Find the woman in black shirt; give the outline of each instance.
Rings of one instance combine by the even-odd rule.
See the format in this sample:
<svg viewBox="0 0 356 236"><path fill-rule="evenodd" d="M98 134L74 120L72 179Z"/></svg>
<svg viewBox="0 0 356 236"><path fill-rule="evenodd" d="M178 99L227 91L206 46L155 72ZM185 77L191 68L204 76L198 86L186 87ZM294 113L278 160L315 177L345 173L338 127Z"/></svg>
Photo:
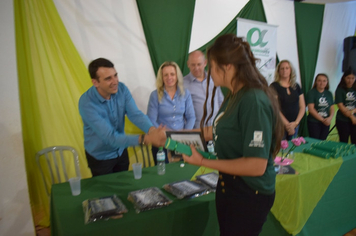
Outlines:
<svg viewBox="0 0 356 236"><path fill-rule="evenodd" d="M296 75L295 70L291 64L288 60L283 60L276 66L275 77L275 81L271 85L276 91L278 95L278 99L280 104L281 110L281 116L285 129L285 134L283 139L290 140L298 135L299 124L305 113L305 105L304 96L301 88L296 82Z"/></svg>

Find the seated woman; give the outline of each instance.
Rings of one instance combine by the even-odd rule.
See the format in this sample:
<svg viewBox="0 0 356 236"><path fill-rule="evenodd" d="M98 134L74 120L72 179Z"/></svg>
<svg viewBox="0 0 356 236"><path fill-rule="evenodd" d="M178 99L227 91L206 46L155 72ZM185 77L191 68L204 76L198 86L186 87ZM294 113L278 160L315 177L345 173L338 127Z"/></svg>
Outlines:
<svg viewBox="0 0 356 236"><path fill-rule="evenodd" d="M270 86L275 89L277 94L281 109L281 113L280 113L285 129L285 134L283 139L290 140L298 135L299 124L305 113L305 105L304 96L301 88L296 82L296 75L295 70L291 64L288 60L282 60L277 66L275 73L275 80Z"/></svg>
<svg viewBox="0 0 356 236"><path fill-rule="evenodd" d="M337 113L336 120L336 126L338 131L340 142L348 143L349 138L351 135L351 143L356 144L356 115L355 117L356 109L356 91L355 72L350 68L345 71L337 88L335 94L335 102L338 106L339 109Z"/></svg>
<svg viewBox="0 0 356 236"><path fill-rule="evenodd" d="M324 140L327 138L331 121L334 115L333 96L329 89L329 80L327 75L321 73L316 76L313 87L307 94L307 98L306 99L308 107L309 113L307 120L308 124L309 136L317 139Z"/></svg>
<svg viewBox="0 0 356 236"><path fill-rule="evenodd" d="M153 125L157 127L162 124L166 126L167 130L177 130L192 129L194 126L196 117L190 92L186 89L183 88L183 77L179 66L174 62L164 62L160 67L157 74L156 87L157 89L151 93L147 110L147 114ZM158 149L152 146L152 153L154 158L155 164L157 164L156 155ZM168 163L168 158L166 152L166 163Z"/></svg>

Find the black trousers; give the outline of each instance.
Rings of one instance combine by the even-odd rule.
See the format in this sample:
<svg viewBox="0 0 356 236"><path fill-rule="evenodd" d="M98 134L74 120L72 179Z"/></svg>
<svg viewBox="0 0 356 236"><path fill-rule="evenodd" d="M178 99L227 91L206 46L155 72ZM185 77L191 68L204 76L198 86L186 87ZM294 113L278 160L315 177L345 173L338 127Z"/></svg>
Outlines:
<svg viewBox="0 0 356 236"><path fill-rule="evenodd" d="M307 121L308 126L309 136L312 138L314 138L322 140L326 140L326 139L328 135L330 126L325 126L323 123L319 122L315 122Z"/></svg>
<svg viewBox="0 0 356 236"><path fill-rule="evenodd" d="M129 161L127 149L124 149L123 153L119 156L113 159L105 160L98 160L85 151L86 157L88 162L88 166L91 170L93 178L95 176L96 176L108 174L116 172L127 171L129 166Z"/></svg>
<svg viewBox="0 0 356 236"><path fill-rule="evenodd" d="M219 179L216 191L216 208L220 230L220 236L258 236L262 229L263 224L267 220L267 216L274 202L275 197L275 193L268 195L261 194L252 189L239 177L220 173L219 175Z"/></svg>
<svg viewBox="0 0 356 236"><path fill-rule="evenodd" d="M348 143L349 139L349 136L351 136L351 142L352 144L356 144L356 125L353 125L352 122L346 122L336 119L336 126L338 131L339 137L340 142Z"/></svg>

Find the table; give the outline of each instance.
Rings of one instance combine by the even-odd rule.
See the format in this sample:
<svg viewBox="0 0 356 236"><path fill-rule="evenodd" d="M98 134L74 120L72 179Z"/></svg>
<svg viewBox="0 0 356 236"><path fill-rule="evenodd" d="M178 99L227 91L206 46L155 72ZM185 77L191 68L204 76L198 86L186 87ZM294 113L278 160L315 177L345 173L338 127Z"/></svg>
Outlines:
<svg viewBox="0 0 356 236"><path fill-rule="evenodd" d="M170 206L137 214L134 209L132 203L127 200L127 195L131 191L155 186L161 188L164 184L191 178L198 168L187 163L182 169L177 162L166 165L166 174L162 176L157 175L155 167L144 168L142 180L134 180L132 171L111 174L82 180L82 193L78 196L72 197L68 183L57 184L52 186L51 203L51 235L159 235L219 235L219 232L215 209L214 194L210 194L196 198L179 200L163 190L166 195L174 201ZM308 177L322 173L328 173L328 169L335 165L340 165L334 177L327 183L318 183L326 188L313 207L307 204L303 206L302 214L311 212L297 235L331 235L342 235L356 227L356 155L351 155L339 160L326 160L313 156L299 153L296 158L295 163L291 165L301 174L297 176L277 176L276 189L276 200L283 195L283 191L291 191L286 186L294 181L307 182L314 182ZM96 222L85 225L81 202L87 199L107 196L115 194L124 202L129 211L120 219ZM285 229L274 214L270 213L261 233L262 236L277 235L291 235ZM294 191L300 197L293 204L292 208L300 209L300 198L304 201L311 192L304 192L305 186L294 185ZM286 203L278 199L272 209L279 207L283 209ZM317 140L306 138L309 144ZM295 149L295 153L302 150L302 146ZM312 165L312 163L323 163L320 165ZM300 221L298 212L296 222Z"/></svg>
<svg viewBox="0 0 356 236"><path fill-rule="evenodd" d="M62 235L68 236L73 235L121 235L125 236L142 235L166 236L170 235L174 236L185 235L219 235L219 232L215 210L214 192L212 193L192 199L186 199L178 200L172 195L162 190L169 198L173 200L172 204L164 208L141 212L137 214L134 209L132 203L127 200L128 193L136 190L155 186L161 188L164 184L171 183L175 181L190 179L198 169L198 167L187 164L182 169L179 162L166 165L166 174L162 176L158 175L155 167L150 167L142 169L142 178L139 180L134 180L132 171L116 173L82 180L82 190L80 196L71 196L70 187L68 183L57 184L52 186L51 201L51 236ZM84 216L81 204L83 200L111 195L115 194L121 199L128 209L128 213L125 213L123 218L114 220L103 220L84 225Z"/></svg>
<svg viewBox="0 0 356 236"><path fill-rule="evenodd" d="M309 211L310 213L302 225L298 216L288 227L296 229L293 235L308 236L320 235L327 236L343 235L356 227L356 154L345 156L341 159L330 159L326 160L322 158L302 153L302 149L310 147L311 143L321 141L307 137L308 144L296 148L294 152L297 154L295 162L291 165L301 174L293 176L282 175L276 177L276 200L272 209L273 213L269 213L267 221L263 227L262 236L277 235L292 235L292 232L289 234L279 221L284 219L276 219L273 209L277 207L282 208L289 202L280 203L287 192L294 191L294 198L292 198L293 206L299 212L295 213L300 215ZM319 191L319 196L315 205L311 204L308 199L315 191ZM316 180L314 175L322 175L322 180ZM335 174L331 173L338 165L340 166ZM326 185L323 193L320 185ZM301 228L297 229L297 224L301 224ZM287 215L286 218L294 216Z"/></svg>

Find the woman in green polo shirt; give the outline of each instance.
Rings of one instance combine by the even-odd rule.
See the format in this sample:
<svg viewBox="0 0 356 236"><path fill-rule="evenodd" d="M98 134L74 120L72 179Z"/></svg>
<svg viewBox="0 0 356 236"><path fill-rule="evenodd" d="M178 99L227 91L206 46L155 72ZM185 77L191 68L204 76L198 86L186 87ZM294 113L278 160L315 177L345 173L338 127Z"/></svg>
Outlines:
<svg viewBox="0 0 356 236"><path fill-rule="evenodd" d="M337 88L335 94L335 102L338 106L339 109L337 113L336 120L336 126L338 131L340 142L348 143L349 138L351 135L351 143L356 144L356 100L356 91L355 72L350 68L345 71Z"/></svg>
<svg viewBox="0 0 356 236"><path fill-rule="evenodd" d="M255 64L256 60L247 42L233 34L228 34L218 38L212 46L208 49L207 54L209 65L208 77L212 76L215 86L222 86L229 89L229 93L226 97L213 123L213 127L201 128L207 141L213 139L218 160L212 160L204 159L191 145L192 153L191 157L183 155L184 160L189 163L219 170L219 179L216 191L216 207L221 236L232 235L258 235L274 202L275 192L275 172L273 166L273 160L279 149L284 129L279 113L279 107L275 92L268 87L268 83L258 70ZM207 118L205 105L203 121Z"/></svg>
<svg viewBox="0 0 356 236"><path fill-rule="evenodd" d="M308 92L306 101L308 106L309 114L307 118L309 134L310 137L322 140L324 140L327 138L331 121L334 115L333 96L329 89L329 80L327 74L319 73L316 77L314 83L313 88Z"/></svg>

